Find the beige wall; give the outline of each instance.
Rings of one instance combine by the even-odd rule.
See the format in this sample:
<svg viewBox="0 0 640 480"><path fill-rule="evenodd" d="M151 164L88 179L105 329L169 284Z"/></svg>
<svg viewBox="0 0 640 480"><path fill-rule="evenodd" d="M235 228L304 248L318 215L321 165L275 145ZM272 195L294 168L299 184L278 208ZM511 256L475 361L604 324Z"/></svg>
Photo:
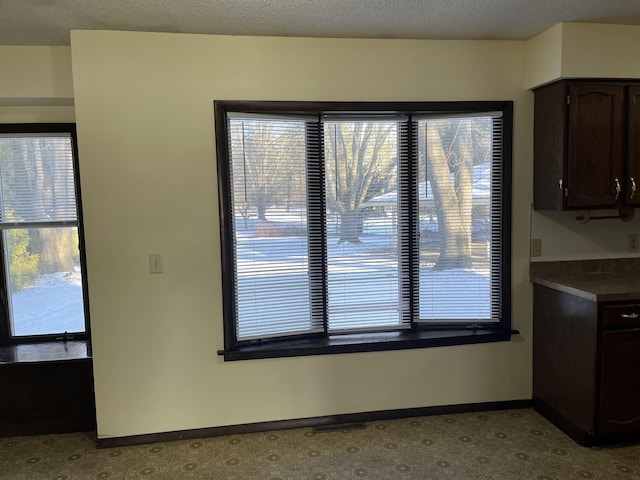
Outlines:
<svg viewBox="0 0 640 480"><path fill-rule="evenodd" d="M564 24L559 24L529 40L526 44L526 88L532 88L559 79L562 73L562 37Z"/></svg>
<svg viewBox="0 0 640 480"><path fill-rule="evenodd" d="M0 64L2 68L0 78L0 98L28 98L32 99L73 98L73 92L70 48L66 46L0 46Z"/></svg>
<svg viewBox="0 0 640 480"><path fill-rule="evenodd" d="M77 114L86 227L95 364L99 437L106 437L365 411L529 398L531 394L531 287L527 277L530 228L543 242L544 259L625 257L623 241L627 231L640 231L637 218L633 222L603 221L582 225L568 213L532 213L532 95L526 88L555 74L560 58L552 49L558 33L530 42L361 40L236 37L79 31L72 34L72 47L0 47L0 122L71 121ZM523 333L508 343L224 363L215 353L222 345L220 260L212 105L213 99L302 100L514 100L513 306L515 327ZM149 275L147 255L158 251L164 254L165 274ZM550 58L531 57L547 50ZM68 106L73 95L77 107Z"/></svg>
<svg viewBox="0 0 640 480"><path fill-rule="evenodd" d="M640 27L636 26L570 23L563 23L552 28L527 42L527 87L532 88L559 78L640 78L640 64L638 50L640 43ZM576 220L576 212L531 212L531 237L543 239L542 256L532 260L539 261L632 257L640 255L627 253L627 235L640 233L640 215L636 215L631 222L624 222L615 219L603 220L593 220L586 224ZM599 212L594 215L612 215L618 212Z"/></svg>
<svg viewBox="0 0 640 480"><path fill-rule="evenodd" d="M33 123L74 122L73 91L70 46L0 46L0 123Z"/></svg>
<svg viewBox="0 0 640 480"><path fill-rule="evenodd" d="M560 23L528 41L526 50L527 58L526 88L533 88L560 78L640 78L640 63L638 55L638 46L640 42L640 27L636 26L580 23Z"/></svg>
<svg viewBox="0 0 640 480"><path fill-rule="evenodd" d="M542 240L542 257L531 258L533 262L544 261L640 257L640 253L627 253L627 235L632 234L640 234L640 213L636 212L634 218L627 223L617 219L590 220L587 224L575 218L581 216L581 212L532 212L531 225L531 236ZM618 215L618 210L592 211L593 216L610 215Z"/></svg>
<svg viewBox="0 0 640 480"><path fill-rule="evenodd" d="M99 437L105 437L366 411L531 398L531 295L527 276L528 210L531 194L532 97L524 88L524 42L497 42L361 40L242 37L76 31L72 33L74 87L80 151L90 288ZM217 192L212 106L215 99L300 100L515 100L514 211L514 326L524 333L512 342L416 350L233 362L224 363L215 351L223 347ZM165 274L149 275L147 255L156 251L164 254Z"/></svg>
<svg viewBox="0 0 640 480"><path fill-rule="evenodd" d="M640 26L571 23L565 23L563 27L562 60L562 76L566 78L580 77L609 78L640 78L640 56L637 49L640 44Z"/></svg>

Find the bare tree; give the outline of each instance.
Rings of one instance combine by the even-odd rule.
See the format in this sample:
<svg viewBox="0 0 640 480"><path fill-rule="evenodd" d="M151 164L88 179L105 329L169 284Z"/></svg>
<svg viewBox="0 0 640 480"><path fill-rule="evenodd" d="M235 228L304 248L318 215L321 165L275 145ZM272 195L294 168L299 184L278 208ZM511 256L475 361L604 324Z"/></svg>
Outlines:
<svg viewBox="0 0 640 480"><path fill-rule="evenodd" d="M440 243L440 254L434 268L442 269L455 268L469 268L473 265L471 255L474 169L474 159L481 161L486 160L486 151L489 145L487 123L473 119L444 119L426 121L425 149L427 158L426 167L427 178L431 185L437 217Z"/></svg>
<svg viewBox="0 0 640 480"><path fill-rule="evenodd" d="M339 242L359 242L362 231L362 204L369 199L395 187L395 176L397 164L397 128L394 123L384 122L328 122L325 127L325 146L327 194L328 208L340 215L340 233Z"/></svg>
<svg viewBox="0 0 640 480"><path fill-rule="evenodd" d="M231 132L235 202L236 207L247 221L254 207L258 219L266 221L267 210L274 205L287 207L304 205L306 198L299 190L305 173L305 124L300 122L279 122L256 119L243 119L231 123Z"/></svg>
<svg viewBox="0 0 640 480"><path fill-rule="evenodd" d="M471 266L471 257L470 246L471 236L470 221L465 223L465 205L470 202L470 195L467 188L461 188L457 193L447 160L447 154L443 145L439 126L430 124L427 145L428 164L427 169L428 178L432 188L438 223L438 229L440 240L440 255L435 268L467 268ZM459 180L465 175L466 168L463 168Z"/></svg>

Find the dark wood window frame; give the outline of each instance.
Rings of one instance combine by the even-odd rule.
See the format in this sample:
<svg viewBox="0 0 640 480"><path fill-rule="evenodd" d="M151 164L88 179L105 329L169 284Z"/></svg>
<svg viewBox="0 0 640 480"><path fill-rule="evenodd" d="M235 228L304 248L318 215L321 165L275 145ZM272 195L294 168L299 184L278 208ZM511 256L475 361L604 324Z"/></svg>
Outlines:
<svg viewBox="0 0 640 480"><path fill-rule="evenodd" d="M10 333L7 284L5 264L6 260L4 242L0 242L0 290L3 298L0 304L0 343L1 353L8 358L0 358L1 363L17 363L21 360L11 360L9 357L19 352L16 348L28 344L33 344L36 349L42 344L42 356L32 348L27 356L32 359L37 358L49 359L51 349L55 347L55 343L62 342L80 346L90 352L90 332L89 309L86 260L79 172L76 125L72 123L28 123L23 124L0 124L0 134L50 134L61 133L70 135L73 160L73 167L74 183L76 191L76 201L79 259L82 271L82 288L84 319L84 331L71 333L59 332L49 334L12 336Z"/></svg>
<svg viewBox="0 0 640 480"><path fill-rule="evenodd" d="M407 349L506 341L519 332L511 329L511 184L513 101L415 102L344 102L214 101L220 215L225 347L218 352L227 361L238 360ZM447 114L465 114L501 111L503 120L502 141L501 250L499 259L496 263L501 279L500 295L501 315L498 322L490 324L434 325L420 325L413 323L411 329L399 331L335 334L310 334L305 336L269 338L238 342L235 330L235 295L233 278L234 266L232 205L230 199L230 153L227 128L227 113L234 112L261 114L304 115L333 114L359 114L368 115L381 113L402 115Z"/></svg>

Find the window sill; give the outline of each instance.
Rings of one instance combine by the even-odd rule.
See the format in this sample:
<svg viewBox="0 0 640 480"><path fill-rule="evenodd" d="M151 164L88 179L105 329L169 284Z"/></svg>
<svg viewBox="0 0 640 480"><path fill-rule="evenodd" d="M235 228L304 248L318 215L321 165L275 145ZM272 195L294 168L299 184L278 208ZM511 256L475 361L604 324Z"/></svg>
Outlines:
<svg viewBox="0 0 640 480"><path fill-rule="evenodd" d="M0 347L0 366L5 365L27 363L52 363L85 360L92 358L91 347L88 341L84 340L80 341L63 341L12 345Z"/></svg>
<svg viewBox="0 0 640 480"><path fill-rule="evenodd" d="M512 335L520 333L516 330L505 330L498 328L466 329L449 329L443 328L408 332L393 332L339 335L335 335L328 338L310 338L290 339L278 341L265 341L248 345L242 345L230 350L222 350L217 353L224 357L224 361L229 361L316 355L398 350L495 342L509 341Z"/></svg>

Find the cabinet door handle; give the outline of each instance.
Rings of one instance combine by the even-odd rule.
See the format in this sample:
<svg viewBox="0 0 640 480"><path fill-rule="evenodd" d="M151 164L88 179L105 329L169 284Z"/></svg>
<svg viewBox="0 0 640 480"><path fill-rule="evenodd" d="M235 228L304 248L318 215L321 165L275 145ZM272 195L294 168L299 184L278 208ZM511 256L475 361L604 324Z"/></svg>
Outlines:
<svg viewBox="0 0 640 480"><path fill-rule="evenodd" d="M614 199L617 200L618 200L621 190L621 186L618 177L615 177L614 182L615 182L615 186L616 194Z"/></svg>
<svg viewBox="0 0 640 480"><path fill-rule="evenodd" d="M629 199L633 199L634 196L636 192L636 183L634 179L634 177L630 177L631 187L631 192L629 198Z"/></svg>
<svg viewBox="0 0 640 480"><path fill-rule="evenodd" d="M621 318L628 319L636 319L640 317L640 315L637 313L633 313L629 314L620 314Z"/></svg>

